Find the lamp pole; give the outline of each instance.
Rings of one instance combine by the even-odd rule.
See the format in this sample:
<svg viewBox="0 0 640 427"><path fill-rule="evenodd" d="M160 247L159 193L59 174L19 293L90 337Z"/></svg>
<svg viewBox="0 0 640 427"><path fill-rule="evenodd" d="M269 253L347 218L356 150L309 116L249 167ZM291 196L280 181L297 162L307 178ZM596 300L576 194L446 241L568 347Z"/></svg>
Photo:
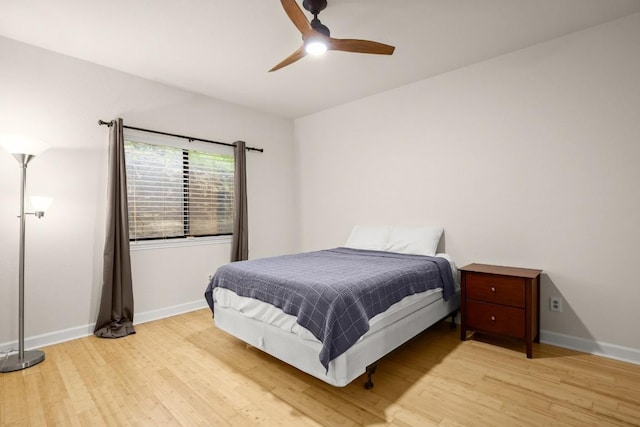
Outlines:
<svg viewBox="0 0 640 427"><path fill-rule="evenodd" d="M43 361L45 357L44 351L37 350L24 351L24 297L25 247L25 233L26 227L25 200L26 178L27 164L36 156L29 154L17 154L13 153L14 157L18 160L21 170L20 205L20 236L19 259L19 322L18 353L10 356L0 363L0 372L10 372L25 369Z"/></svg>

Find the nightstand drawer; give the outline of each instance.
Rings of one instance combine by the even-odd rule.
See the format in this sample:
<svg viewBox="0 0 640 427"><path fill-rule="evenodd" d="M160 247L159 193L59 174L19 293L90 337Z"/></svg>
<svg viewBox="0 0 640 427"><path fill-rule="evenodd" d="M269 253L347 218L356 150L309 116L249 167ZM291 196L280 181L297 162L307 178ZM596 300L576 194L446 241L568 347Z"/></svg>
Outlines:
<svg viewBox="0 0 640 427"><path fill-rule="evenodd" d="M525 334L525 311L522 309L477 301L469 300L466 303L466 314L467 326L469 329L495 333L516 338L524 338Z"/></svg>
<svg viewBox="0 0 640 427"><path fill-rule="evenodd" d="M476 273L468 272L466 275L466 294L468 299L470 299L517 307L525 307L525 282L523 278L498 275Z"/></svg>

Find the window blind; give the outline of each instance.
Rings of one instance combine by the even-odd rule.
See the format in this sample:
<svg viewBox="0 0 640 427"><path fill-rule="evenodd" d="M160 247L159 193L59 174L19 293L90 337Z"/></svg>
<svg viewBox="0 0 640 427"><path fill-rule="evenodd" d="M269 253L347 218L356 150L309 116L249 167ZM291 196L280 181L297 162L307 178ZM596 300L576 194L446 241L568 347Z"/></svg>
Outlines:
<svg viewBox="0 0 640 427"><path fill-rule="evenodd" d="M128 195L128 207L130 240L144 240L227 235L232 233L233 218L234 172L234 155L199 151L171 146L159 145L129 140L125 137L125 148Z"/></svg>

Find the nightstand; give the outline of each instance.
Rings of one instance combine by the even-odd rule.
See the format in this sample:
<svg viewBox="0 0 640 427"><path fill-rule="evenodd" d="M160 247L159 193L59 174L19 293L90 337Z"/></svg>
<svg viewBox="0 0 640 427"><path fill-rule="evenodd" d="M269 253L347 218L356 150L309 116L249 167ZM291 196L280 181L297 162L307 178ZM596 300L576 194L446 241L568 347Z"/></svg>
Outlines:
<svg viewBox="0 0 640 427"><path fill-rule="evenodd" d="M541 270L498 266L482 264L471 264L459 269L461 273L461 340L466 340L468 330L515 338L525 342L527 359L532 357L532 342L539 342L539 318L540 294L539 290Z"/></svg>

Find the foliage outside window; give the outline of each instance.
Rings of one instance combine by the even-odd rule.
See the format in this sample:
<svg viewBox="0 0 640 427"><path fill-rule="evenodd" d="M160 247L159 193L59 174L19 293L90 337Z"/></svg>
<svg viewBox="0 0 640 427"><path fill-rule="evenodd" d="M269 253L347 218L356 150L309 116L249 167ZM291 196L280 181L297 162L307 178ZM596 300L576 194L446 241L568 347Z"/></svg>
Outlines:
<svg viewBox="0 0 640 427"><path fill-rule="evenodd" d="M126 139L125 149L128 197L128 208L130 241L143 240L187 238L208 236L231 235L233 226L234 162L234 155L204 152L170 146L150 144Z"/></svg>

